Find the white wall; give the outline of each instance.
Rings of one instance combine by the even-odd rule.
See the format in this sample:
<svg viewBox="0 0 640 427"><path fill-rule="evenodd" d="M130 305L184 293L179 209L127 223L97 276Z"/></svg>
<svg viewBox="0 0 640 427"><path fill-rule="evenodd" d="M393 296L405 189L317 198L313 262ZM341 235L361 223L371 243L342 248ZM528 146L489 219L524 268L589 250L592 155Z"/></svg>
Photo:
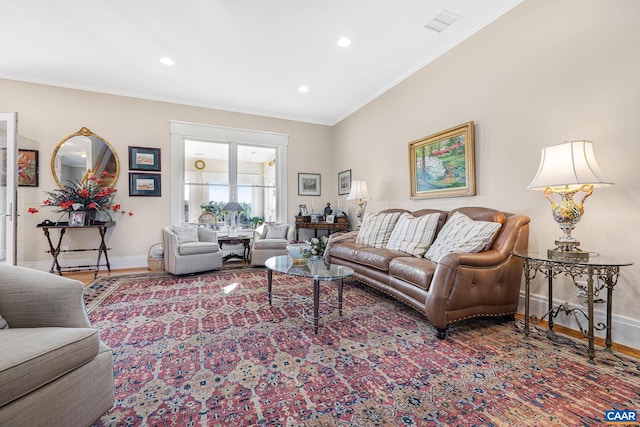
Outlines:
<svg viewBox="0 0 640 427"><path fill-rule="evenodd" d="M633 0L527 0L481 31L352 115L334 127L335 157L334 173L351 168L353 179L365 179L373 199L368 203L370 211L397 206L413 210L427 207L445 209L469 205L493 207L531 216L530 249L547 249L561 233L551 216L549 203L541 193L525 189L536 173L541 149L567 140L586 139L594 141L597 159L604 172L615 182L615 186L596 190L585 204L586 214L573 233L581 241L583 249L634 262L632 267L624 268L614 293L615 340L640 347L640 315L637 306L640 299L640 233L637 226L640 209L640 140L640 26L636 25L640 12L640 2ZM409 200L408 142L472 120L476 123L476 197ZM555 295L560 301L573 298L575 291L569 284L559 281ZM539 278L532 291L544 301L546 282ZM633 337L622 337L625 322L636 328Z"/></svg>

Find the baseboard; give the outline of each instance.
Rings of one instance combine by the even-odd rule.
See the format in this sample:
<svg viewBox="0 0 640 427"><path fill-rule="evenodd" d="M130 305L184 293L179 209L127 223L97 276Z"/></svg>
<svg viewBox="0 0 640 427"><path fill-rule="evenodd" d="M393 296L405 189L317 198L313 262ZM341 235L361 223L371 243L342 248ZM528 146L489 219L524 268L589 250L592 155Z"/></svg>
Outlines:
<svg viewBox="0 0 640 427"><path fill-rule="evenodd" d="M638 342L637 337L640 336L640 321L635 319L615 315L615 305L612 317L612 341L615 343L638 349ZM548 311L548 298L540 295L530 295L530 314L539 318ZM553 320L555 323L577 331L580 329L576 321L572 315L561 314ZM602 323L606 323L606 303L595 304L594 311L594 324ZM524 292L521 292L518 313L524 314ZM605 339L606 331L595 331L595 336ZM587 328L588 325L587 320L580 317L580 322L583 328ZM554 307L566 302L553 299ZM573 307L579 307L586 311L586 305L570 304Z"/></svg>
<svg viewBox="0 0 640 427"><path fill-rule="evenodd" d="M125 257L111 257L109 258L111 270L135 268L144 268L148 266L147 260L147 256L127 256ZM61 265L94 265L97 259L95 258L66 258L68 259L61 258ZM42 271L49 271L51 268L51 261L37 261L33 262L23 262L19 263L20 266ZM102 265L101 270L106 269Z"/></svg>

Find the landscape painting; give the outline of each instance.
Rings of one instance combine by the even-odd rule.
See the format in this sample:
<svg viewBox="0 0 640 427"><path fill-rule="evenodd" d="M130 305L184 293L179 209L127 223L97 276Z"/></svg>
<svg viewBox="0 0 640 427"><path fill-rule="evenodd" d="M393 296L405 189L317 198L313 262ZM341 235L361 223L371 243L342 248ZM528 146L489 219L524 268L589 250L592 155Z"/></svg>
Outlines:
<svg viewBox="0 0 640 427"><path fill-rule="evenodd" d="M411 192L411 199L454 197L475 195L474 134L474 123L472 121L410 143L409 150Z"/></svg>

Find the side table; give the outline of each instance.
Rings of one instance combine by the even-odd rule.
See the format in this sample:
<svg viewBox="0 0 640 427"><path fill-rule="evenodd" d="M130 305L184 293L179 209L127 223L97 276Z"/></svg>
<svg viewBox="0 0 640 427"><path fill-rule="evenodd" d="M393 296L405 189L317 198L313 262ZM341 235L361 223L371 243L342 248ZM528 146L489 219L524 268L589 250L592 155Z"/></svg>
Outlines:
<svg viewBox="0 0 640 427"><path fill-rule="evenodd" d="M249 259L251 246L250 245L251 238L246 236L237 236L233 237L229 236L218 236L217 239L221 249L221 251L224 245L230 246L235 245L243 245L243 254L241 255L235 253L231 253L223 257L223 261L226 261L230 259L235 258L241 259L248 263Z"/></svg>
<svg viewBox="0 0 640 427"><path fill-rule="evenodd" d="M606 330L606 337L605 341L606 349L610 351L612 343L612 310L613 290L619 277L620 267L632 265L632 262L617 260L591 254L588 261L555 260L549 257L546 251L526 251L514 251L513 255L523 259L524 265L525 287L525 337L529 336L530 309L529 311L531 281L535 278L538 272L545 276L548 280L548 290L549 310L542 318L549 316L549 330L553 330L553 319L561 312L572 314L579 312L587 318L588 326L586 330L578 323L582 335L588 339L588 355L590 363L594 363L595 353L594 336L594 330ZM578 308L563 304L557 307L553 306L553 278L560 274L572 279L574 285L578 288L577 279L586 275L587 279L587 313ZM596 292L607 287L606 310L606 324L594 325L594 297ZM596 288L595 279L603 280L604 284Z"/></svg>
<svg viewBox="0 0 640 427"><path fill-rule="evenodd" d="M71 225L67 222L49 223L41 223L36 227L42 229L49 245L49 252L52 257L52 265L49 272L53 274L55 270L62 277L62 270L69 271L80 271L90 269L94 269L94 278L96 278L101 265L106 266L110 272L110 264L107 251L110 249L106 246L104 238L108 229L117 225L114 221L107 222L99 222L89 225ZM61 244L67 229L76 230L97 229L100 237L100 242L98 248L89 248L71 249L64 251L61 250ZM59 264L58 257L61 252L76 252L93 251L98 250L96 265L81 265L64 267ZM59 229L59 237L55 248L52 242L49 229ZM105 259L105 264L101 264L102 254Z"/></svg>

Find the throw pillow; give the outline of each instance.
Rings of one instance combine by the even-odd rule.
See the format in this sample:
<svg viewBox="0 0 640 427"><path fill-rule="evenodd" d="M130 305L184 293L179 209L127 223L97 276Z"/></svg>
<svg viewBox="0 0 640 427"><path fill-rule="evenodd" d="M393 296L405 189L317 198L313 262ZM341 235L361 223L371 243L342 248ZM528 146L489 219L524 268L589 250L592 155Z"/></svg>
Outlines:
<svg viewBox="0 0 640 427"><path fill-rule="evenodd" d="M377 248L382 248L386 246L392 231L396 224L400 215L400 212L387 213L379 213L365 212L359 233L356 237L356 243Z"/></svg>
<svg viewBox="0 0 640 427"><path fill-rule="evenodd" d="M460 212L455 212L447 221L431 246L427 251L424 257L434 262L438 262L445 256L450 253L475 253L479 252L490 245L501 227L501 223L481 221L475 221Z"/></svg>
<svg viewBox="0 0 640 427"><path fill-rule="evenodd" d="M177 226L173 225L173 230L177 237L178 244L189 242L198 242L198 233L196 227L189 227Z"/></svg>
<svg viewBox="0 0 640 427"><path fill-rule="evenodd" d="M279 225L267 225L267 232L265 236L266 239L286 239L289 226L288 224L283 224Z"/></svg>
<svg viewBox="0 0 640 427"><path fill-rule="evenodd" d="M416 217L408 213L403 213L400 216L392 232L386 247L388 249L401 251L417 257L423 257L433 241L438 225L439 214L435 213L422 216Z"/></svg>
<svg viewBox="0 0 640 427"><path fill-rule="evenodd" d="M8 329L9 327L9 326L5 319L0 315L0 329Z"/></svg>

